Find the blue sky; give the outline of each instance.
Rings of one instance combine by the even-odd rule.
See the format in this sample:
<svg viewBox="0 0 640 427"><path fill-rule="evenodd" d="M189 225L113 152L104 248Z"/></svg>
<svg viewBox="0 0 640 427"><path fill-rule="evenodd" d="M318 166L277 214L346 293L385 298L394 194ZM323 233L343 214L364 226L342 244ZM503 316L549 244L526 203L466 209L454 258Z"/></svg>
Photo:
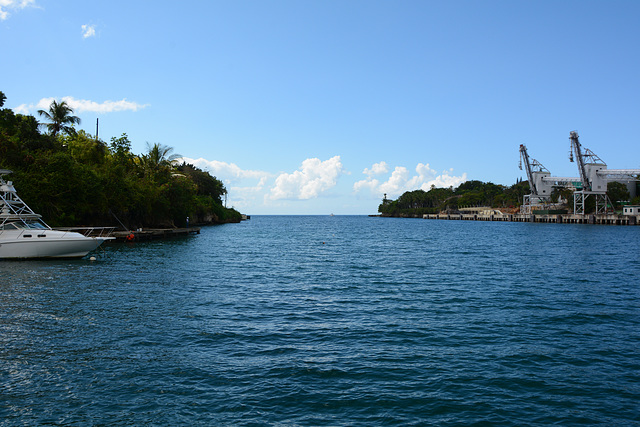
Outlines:
<svg viewBox="0 0 640 427"><path fill-rule="evenodd" d="M568 162L569 132L577 129L583 145L598 154L611 168L640 168L638 153L640 81L640 1L357 1L130 1L0 0L0 90L7 95L6 107L31 115L54 99L66 99L83 121L80 127L94 135L96 118L100 118L100 137L106 141L127 132L135 153L145 153L146 143L169 145L186 159L223 180L229 192L227 203L248 214L374 214L384 193L394 199L407 190L453 185L473 179L509 185L526 174L518 169L519 144L526 143L530 155L545 165L555 176L577 176L576 164Z"/></svg>

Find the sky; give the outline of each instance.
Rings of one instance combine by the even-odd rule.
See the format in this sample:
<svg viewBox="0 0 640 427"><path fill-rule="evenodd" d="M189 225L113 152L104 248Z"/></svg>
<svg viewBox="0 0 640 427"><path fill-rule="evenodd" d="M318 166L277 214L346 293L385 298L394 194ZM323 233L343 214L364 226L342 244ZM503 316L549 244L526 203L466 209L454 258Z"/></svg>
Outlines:
<svg viewBox="0 0 640 427"><path fill-rule="evenodd" d="M582 145L596 153L611 168L639 168L640 103L640 1L359 0L127 1L0 0L0 89L8 97L4 106L18 113L35 115L54 100L65 100L82 120L79 127L94 135L99 118L99 137L107 142L126 133L136 154L145 153L149 144L160 143L223 181L228 191L227 205L247 214L375 214L384 194L393 200L406 191L456 186L470 179L509 186L527 175L518 168L520 143L555 176L578 176L576 164L568 161L570 130L578 131Z"/></svg>

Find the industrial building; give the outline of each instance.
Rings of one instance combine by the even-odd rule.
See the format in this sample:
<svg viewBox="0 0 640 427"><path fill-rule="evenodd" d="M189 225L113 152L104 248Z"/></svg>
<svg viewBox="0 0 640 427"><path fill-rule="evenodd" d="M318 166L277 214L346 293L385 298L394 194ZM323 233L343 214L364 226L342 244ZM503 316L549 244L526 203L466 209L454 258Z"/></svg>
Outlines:
<svg viewBox="0 0 640 427"><path fill-rule="evenodd" d="M575 161L578 167L579 177L553 177L548 169L535 159L529 157L526 146L521 143L520 148L520 168L526 171L530 187L530 194L524 196L521 212L525 214L530 214L535 210L547 210L557 208L552 202L552 193L555 189L570 188L573 192L573 215L585 215L586 202L590 197L595 199L596 215L608 213L608 208L611 204L607 196L607 184L613 181L622 183L627 186L631 199L638 195L638 189L640 169L608 169L607 164L593 152L580 144L578 134L574 130L570 134L570 153L569 158L571 162ZM629 213L624 213L628 215L637 215Z"/></svg>

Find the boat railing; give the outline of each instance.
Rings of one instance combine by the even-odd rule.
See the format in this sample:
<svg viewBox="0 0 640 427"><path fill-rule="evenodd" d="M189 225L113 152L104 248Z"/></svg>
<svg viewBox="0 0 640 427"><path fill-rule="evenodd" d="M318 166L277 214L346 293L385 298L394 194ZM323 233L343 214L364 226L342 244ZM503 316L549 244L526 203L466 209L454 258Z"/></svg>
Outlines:
<svg viewBox="0 0 640 427"><path fill-rule="evenodd" d="M116 227L56 227L53 229L60 231L76 232L81 234L87 237L110 237L114 231Z"/></svg>

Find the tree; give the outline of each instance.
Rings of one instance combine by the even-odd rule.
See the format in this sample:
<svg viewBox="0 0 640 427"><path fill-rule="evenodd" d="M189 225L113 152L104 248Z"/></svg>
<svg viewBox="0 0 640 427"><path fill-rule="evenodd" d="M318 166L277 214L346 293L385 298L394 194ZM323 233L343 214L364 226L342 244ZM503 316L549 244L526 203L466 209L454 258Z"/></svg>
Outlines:
<svg viewBox="0 0 640 427"><path fill-rule="evenodd" d="M607 183L607 194L614 206L614 208L618 208L621 206L621 202L628 201L630 197L630 194L625 184L616 181L612 181Z"/></svg>
<svg viewBox="0 0 640 427"><path fill-rule="evenodd" d="M219 203L222 203L222 198L227 192L222 182L215 177L191 164L184 162L176 167L177 171L189 177L197 187L197 194L203 196L209 196Z"/></svg>
<svg viewBox="0 0 640 427"><path fill-rule="evenodd" d="M126 133L123 133L120 138L111 137L111 143L109 147L113 155L119 158L127 158L131 153L131 144Z"/></svg>
<svg viewBox="0 0 640 427"><path fill-rule="evenodd" d="M3 106L5 101L4 93L0 92L0 169L11 169L20 194L36 212L42 214L50 225L61 226L84 225L114 225L115 217L129 228L180 225L185 224L187 215L192 223L240 222L240 212L223 207L221 200L226 191L222 182L192 165L176 170L175 163L180 156L172 153L173 149L159 144L148 146L148 153L135 156L131 151L131 143L126 134L112 139L109 145L82 130L74 132L71 126L67 136L62 126L53 128L55 121L51 120L50 132L45 132L34 116L18 114ZM62 103L54 102L46 115L53 118ZM149 169L142 170L142 158ZM67 107L66 117L71 115L71 109Z"/></svg>
<svg viewBox="0 0 640 427"><path fill-rule="evenodd" d="M103 163L104 160L108 152L108 147L101 141L97 139L83 130L81 130L73 135L62 137L60 138L62 142L74 159L82 163L89 163L97 165Z"/></svg>
<svg viewBox="0 0 640 427"><path fill-rule="evenodd" d="M145 170L151 172L156 172L162 168L170 168L182 156L178 154L172 154L174 148L157 143L151 145L147 142L147 154L140 156L140 162Z"/></svg>
<svg viewBox="0 0 640 427"><path fill-rule="evenodd" d="M46 125L51 135L56 136L61 132L71 135L76 133L73 127L74 124L80 124L81 120L78 116L72 116L73 110L65 101L57 102L55 99L51 104L48 111L42 110L38 110L38 114L51 122Z"/></svg>

